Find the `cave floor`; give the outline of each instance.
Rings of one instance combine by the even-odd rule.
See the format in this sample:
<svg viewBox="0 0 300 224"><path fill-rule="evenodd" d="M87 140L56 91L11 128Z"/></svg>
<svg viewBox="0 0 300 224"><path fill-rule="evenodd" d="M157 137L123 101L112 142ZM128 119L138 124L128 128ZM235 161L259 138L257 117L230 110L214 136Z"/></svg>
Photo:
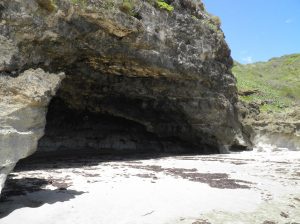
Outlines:
<svg viewBox="0 0 300 224"><path fill-rule="evenodd" d="M39 159L21 163L11 175L3 192L0 204L0 224L26 223L35 224L84 224L197 224L213 224L258 223L262 224L287 223L293 224L300 223L300 152L284 151L270 153L246 152L223 155L208 155L204 156L192 155L170 156L158 156L153 158L129 157L103 157Z"/></svg>

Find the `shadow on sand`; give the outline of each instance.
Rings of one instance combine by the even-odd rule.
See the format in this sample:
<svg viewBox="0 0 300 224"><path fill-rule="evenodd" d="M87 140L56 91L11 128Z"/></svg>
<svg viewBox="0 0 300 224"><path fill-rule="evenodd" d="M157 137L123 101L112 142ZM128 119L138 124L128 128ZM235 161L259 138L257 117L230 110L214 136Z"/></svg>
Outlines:
<svg viewBox="0 0 300 224"><path fill-rule="evenodd" d="M99 153L92 151L88 151L86 150L81 152L73 154L67 153L66 154L62 153L37 153L32 156L22 160L20 160L14 170L14 172L25 171L33 171L49 169L75 168L78 168L86 166L95 166L107 162L126 162L140 160L144 160L164 158L178 156L194 156L200 154L192 153L157 153L123 154L107 154Z"/></svg>
<svg viewBox="0 0 300 224"><path fill-rule="evenodd" d="M77 191L73 190L68 190L63 187L57 188L56 190L44 189L42 188L50 184L49 180L38 178L31 178L13 179L14 175L10 175L2 192L0 200L0 219L8 215L12 212L16 210L21 208L28 207L34 208L39 207L45 204L53 204L57 202L62 202L67 201L74 198L79 195L83 194L84 192Z"/></svg>

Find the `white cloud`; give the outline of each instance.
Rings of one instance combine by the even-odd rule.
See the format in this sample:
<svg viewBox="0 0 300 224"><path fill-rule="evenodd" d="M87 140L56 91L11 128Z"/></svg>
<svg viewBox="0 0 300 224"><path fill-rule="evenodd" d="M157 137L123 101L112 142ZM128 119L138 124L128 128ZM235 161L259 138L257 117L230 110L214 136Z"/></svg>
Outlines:
<svg viewBox="0 0 300 224"><path fill-rule="evenodd" d="M293 22L293 20L289 18L284 21L286 22L284 23L289 24Z"/></svg>
<svg viewBox="0 0 300 224"><path fill-rule="evenodd" d="M248 64L251 63L253 63L253 58L251 56L247 56L249 57L242 58L242 61Z"/></svg>

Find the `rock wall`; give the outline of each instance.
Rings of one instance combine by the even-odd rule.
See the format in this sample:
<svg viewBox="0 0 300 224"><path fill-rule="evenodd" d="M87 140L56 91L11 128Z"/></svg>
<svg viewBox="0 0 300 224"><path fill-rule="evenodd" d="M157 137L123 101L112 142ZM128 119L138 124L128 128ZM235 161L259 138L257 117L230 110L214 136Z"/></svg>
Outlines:
<svg viewBox="0 0 300 224"><path fill-rule="evenodd" d="M252 126L254 130L252 140L255 150L260 151L274 151L283 150L300 151L300 120L299 107L293 107L295 108L290 108L286 111L279 113L273 113L267 114L263 113L258 115L255 119L248 119L246 122Z"/></svg>
<svg viewBox="0 0 300 224"><path fill-rule="evenodd" d="M17 161L34 153L37 148L38 141L43 135L46 122L46 116L47 106L51 98L55 94L64 75L61 73L57 75L44 72L42 69L30 69L21 74L17 77L12 77L4 74L0 74L0 193L7 175L14 167Z"/></svg>
<svg viewBox="0 0 300 224"><path fill-rule="evenodd" d="M251 139L252 145L254 150L259 152L264 151L272 152L273 151L300 151L300 121L299 106L287 108L281 111L273 112L261 112L259 109L259 105L255 103L251 103L239 102L239 114L243 124L243 132L247 134L249 139Z"/></svg>
<svg viewBox="0 0 300 224"><path fill-rule="evenodd" d="M0 34L6 41L6 49L10 49L10 59L6 58L1 69L10 74L26 69L39 67L51 72L65 72L66 77L50 107L49 121L46 130L46 136L40 143L40 151L68 149L73 153L75 145L79 149L89 147L98 150L105 148L123 150L133 149L138 151L143 149L167 151L177 146L182 150L195 149L198 153L225 152L230 145L246 145L247 141L243 134L236 110L237 94L235 79L231 73L232 60L218 19L206 12L201 1L185 0L169 0L164 3L173 7L162 7L155 1L132 0L127 2L120 0L111 1L103 0L86 0L76 1L60 0L52 1L28 0L24 1L14 0L3 0L0 4L1 21ZM78 118L77 120L63 119L69 116ZM105 121L112 123L105 126Z"/></svg>

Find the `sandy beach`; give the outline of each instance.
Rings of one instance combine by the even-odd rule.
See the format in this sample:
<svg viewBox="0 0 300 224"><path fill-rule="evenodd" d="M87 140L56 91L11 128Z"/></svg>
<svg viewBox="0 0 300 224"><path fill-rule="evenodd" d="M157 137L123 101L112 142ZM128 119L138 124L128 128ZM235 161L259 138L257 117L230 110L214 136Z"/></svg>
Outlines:
<svg viewBox="0 0 300 224"><path fill-rule="evenodd" d="M269 223L300 223L300 152L285 152L245 152L233 154L199 156L195 155L165 156L154 158L133 157L129 158L113 157L106 158L100 157L35 160L21 163L11 175L3 192L0 207L0 224L13 224L21 222L35 224L45 223L50 224L80 224L84 223L115 224L198 224Z"/></svg>

